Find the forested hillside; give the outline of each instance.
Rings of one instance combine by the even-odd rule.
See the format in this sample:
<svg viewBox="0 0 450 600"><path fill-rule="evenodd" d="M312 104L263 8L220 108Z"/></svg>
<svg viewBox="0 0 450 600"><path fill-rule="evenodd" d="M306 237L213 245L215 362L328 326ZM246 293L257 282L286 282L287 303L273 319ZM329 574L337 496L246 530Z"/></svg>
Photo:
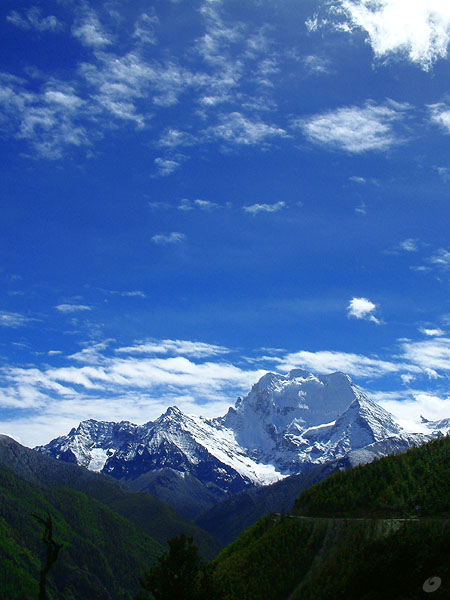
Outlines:
<svg viewBox="0 0 450 600"><path fill-rule="evenodd" d="M250 528L220 554L213 564L216 584L224 593L226 600L335 600L341 598L360 600L390 599L394 600L424 598L424 585L433 586L433 599L450 598L450 528L448 520L450 493L450 438L443 437L400 455L386 457L364 466L333 474L324 481L301 493L291 515L269 515Z"/></svg>
<svg viewBox="0 0 450 600"><path fill-rule="evenodd" d="M93 473L82 467L60 461L25 447L8 437L0 435L0 464L7 468L23 479L40 488L65 487L84 493L100 502L130 520L135 525L136 529L145 533L164 546L167 539L183 532L187 535L192 536L203 558L211 558L216 555L220 548L219 543L210 535L190 521L182 517L166 503L148 493L136 492L120 482L102 474Z"/></svg>
<svg viewBox="0 0 450 600"><path fill-rule="evenodd" d="M0 598L10 600L34 600L38 598L38 585L41 562L45 557L46 548L42 541L44 528L33 515L46 519L49 514L53 521L53 535L56 542L63 545L57 561L50 572L48 580L48 600L79 600L94 599L103 600L128 599L138 587L138 579L141 574L163 549L161 545L144 533L137 531L133 524L104 505L82 493L59 487L39 488L25 481L4 467L0 467Z"/></svg>
<svg viewBox="0 0 450 600"><path fill-rule="evenodd" d="M166 540L183 532L193 536L203 558L214 556L219 547L214 538L189 521L181 517L166 504L147 493L139 493L106 476L93 473L75 465L60 462L21 445L6 436L0 436L0 600L35 600L38 596L38 585L41 560L45 558L46 547L42 542L44 528L34 515L45 520L50 515L53 521L55 542L63 545L57 561L49 573L48 599L83 600L90 599L101 600L130 599L139 588L139 578L166 546Z"/></svg>
<svg viewBox="0 0 450 600"><path fill-rule="evenodd" d="M292 512L297 515L337 517L342 516L386 517L439 516L450 516L450 436L443 436L419 447L410 449L404 453L384 457L364 466L359 466L345 472L339 471L320 483L301 493Z"/></svg>

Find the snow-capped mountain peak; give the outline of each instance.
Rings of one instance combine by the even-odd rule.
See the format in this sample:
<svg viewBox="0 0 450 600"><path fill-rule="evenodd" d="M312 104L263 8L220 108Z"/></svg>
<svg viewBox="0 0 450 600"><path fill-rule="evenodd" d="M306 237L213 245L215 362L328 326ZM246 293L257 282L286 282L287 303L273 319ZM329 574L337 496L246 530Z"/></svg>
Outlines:
<svg viewBox="0 0 450 600"><path fill-rule="evenodd" d="M237 403L234 409L230 409L221 422L234 431L238 442L256 457L267 459L267 455L274 451L285 433L294 425L299 430L303 430L336 420L360 393L346 374L338 372L327 375L315 375L301 369L294 369L286 375L271 373L266 374L252 388L248 395Z"/></svg>
<svg viewBox="0 0 450 600"><path fill-rule="evenodd" d="M420 437L407 436L395 422L391 415L370 399L356 386L346 374L339 372L323 375L316 375L302 369L295 369L286 374L268 373L261 378L244 398L240 398L224 417L211 419L185 414L175 406L170 407L156 420L140 426L126 421L115 423L87 420L63 436L38 449L62 460L73 462L121 479L133 480L148 472L167 468L180 473L189 473L215 493L226 494L241 490L247 486L271 483L287 475L301 472L308 464L324 462L345 456L350 452L371 447L371 454L383 452L383 448L407 447L418 442ZM436 423L426 423L430 430L436 428Z"/></svg>

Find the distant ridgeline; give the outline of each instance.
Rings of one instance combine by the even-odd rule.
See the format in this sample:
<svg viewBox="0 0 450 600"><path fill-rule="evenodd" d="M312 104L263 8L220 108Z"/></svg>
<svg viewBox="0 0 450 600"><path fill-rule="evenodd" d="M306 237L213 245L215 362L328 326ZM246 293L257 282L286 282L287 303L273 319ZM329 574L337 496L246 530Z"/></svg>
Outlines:
<svg viewBox="0 0 450 600"><path fill-rule="evenodd" d="M399 455L385 457L363 466L335 474L300 494L291 515L273 515L265 517L245 532L214 560L214 577L226 600L335 600L339 598L354 600L391 600L425 598L431 590L433 600L450 598L450 529L448 520L450 509L450 439L447 435Z"/></svg>

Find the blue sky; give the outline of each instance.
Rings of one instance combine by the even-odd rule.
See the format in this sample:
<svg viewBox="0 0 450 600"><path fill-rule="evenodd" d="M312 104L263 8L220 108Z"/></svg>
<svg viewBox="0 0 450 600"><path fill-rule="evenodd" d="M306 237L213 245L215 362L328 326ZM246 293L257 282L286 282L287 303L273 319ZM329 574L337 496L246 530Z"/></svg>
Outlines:
<svg viewBox="0 0 450 600"><path fill-rule="evenodd" d="M1 231L0 240L0 430L29 445L44 443L86 418L143 422L154 419L170 404L204 416L219 416L267 370L283 372L298 366L317 372L343 370L410 429L419 430L419 414L434 419L450 416L449 384L450 364L449 241L450 125L450 8L446 0L336 0L331 2L290 0L94 1L49 0L45 4L4 0L0 6L1 61L0 72Z"/></svg>

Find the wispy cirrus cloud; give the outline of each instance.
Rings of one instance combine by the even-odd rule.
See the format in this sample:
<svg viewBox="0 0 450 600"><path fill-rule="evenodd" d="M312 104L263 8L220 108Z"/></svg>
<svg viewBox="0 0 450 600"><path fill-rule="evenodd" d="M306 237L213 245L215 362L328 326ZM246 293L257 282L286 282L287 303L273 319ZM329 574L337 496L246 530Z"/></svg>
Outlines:
<svg viewBox="0 0 450 600"><path fill-rule="evenodd" d="M370 151L385 151L401 143L403 139L394 126L402 121L407 106L389 102L383 105L377 105L369 101L363 107L353 106L340 108L320 114L294 120L293 126L302 130L303 134L312 142L333 149L343 150L351 153L358 154Z"/></svg>
<svg viewBox="0 0 450 600"><path fill-rule="evenodd" d="M420 249L424 246L423 242L417 238L408 238L401 241L393 247L390 248L383 251L384 254L394 255L398 255L401 253L414 254L418 253Z"/></svg>
<svg viewBox="0 0 450 600"><path fill-rule="evenodd" d="M117 348L116 352L120 354L171 354L189 356L197 358L201 358L221 355L230 353L229 349L223 346L201 342L194 342L187 340L176 340L166 339L164 340L147 340L136 344L132 346Z"/></svg>
<svg viewBox="0 0 450 600"><path fill-rule="evenodd" d="M158 145L163 148L171 149L175 149L182 146L191 146L198 143L198 139L190 133L173 128L169 128L165 131L164 131L159 140Z"/></svg>
<svg viewBox="0 0 450 600"><path fill-rule="evenodd" d="M439 248L434 250L432 254L424 258L423 261L424 264L412 266L410 268L415 271L420 272L431 272L435 271L446 272L450 269L450 251L446 248Z"/></svg>
<svg viewBox="0 0 450 600"><path fill-rule="evenodd" d="M159 22L156 10L147 10L136 17L133 23L118 25L117 19L105 5L94 8L85 3L73 7L71 33L86 49L81 63L74 64L65 81L60 73L52 75L35 70L34 77L20 78L5 74L0 83L0 113L9 135L25 140L39 158L58 160L77 149L93 153L97 141L118 127L133 126L142 131L155 127L161 131L152 132L151 146L163 148L168 154L156 158L157 173L163 177L173 173L181 159L172 152L178 148L220 142L227 151L232 147L255 146L266 148L277 139L289 136L284 128L268 119L261 119L259 115L277 108L272 96L273 79L278 77L280 56L273 50L269 27L241 23L225 17L222 3L202 2L199 13L204 33L186 43L188 50L182 55L171 49L159 48L156 38ZM192 131L184 131L161 118L164 111L178 104L183 100L191 107L190 113L197 125ZM12 20L23 27L50 27L53 21L42 19L34 9L23 16L15 12L10 14ZM148 53L149 44L156 49L151 58ZM225 103L229 105L218 114L217 108ZM198 57L196 61L186 60L186 55Z"/></svg>
<svg viewBox="0 0 450 600"><path fill-rule="evenodd" d="M91 8L83 7L72 28L72 35L77 38L80 42L82 44L89 47L98 48L112 44L112 36L103 28L97 15Z"/></svg>
<svg viewBox="0 0 450 600"><path fill-rule="evenodd" d="M182 233L178 232L173 232L165 234L156 234L151 238L154 243L158 245L164 245L177 244L182 242L186 239L186 235Z"/></svg>
<svg viewBox="0 0 450 600"><path fill-rule="evenodd" d="M441 269L446 270L450 269L450 251L444 248L439 248L428 260L428 262L437 267Z"/></svg>
<svg viewBox="0 0 450 600"><path fill-rule="evenodd" d="M136 22L133 34L133 38L137 39L142 44L149 44L154 45L158 43L156 30L159 23L159 20L154 11L151 14L147 13L142 13L138 18Z"/></svg>
<svg viewBox="0 0 450 600"><path fill-rule="evenodd" d="M409 252L417 252L419 249L419 240L415 238L408 238L399 243L399 248L404 251Z"/></svg>
<svg viewBox="0 0 450 600"><path fill-rule="evenodd" d="M323 351L313 352L302 350L302 351L286 354L284 357L277 359L280 368L286 371L298 367L303 367L317 373L328 373L336 371L340 371L355 377L370 378L377 378L382 377L388 374L398 373L404 370L420 373L419 367L390 360L384 360L376 357L372 357L359 354L335 351Z"/></svg>
<svg viewBox="0 0 450 600"><path fill-rule="evenodd" d="M56 310L64 314L70 314L74 313L79 312L91 311L92 309L90 306L81 304L64 303L56 306L55 307Z"/></svg>
<svg viewBox="0 0 450 600"><path fill-rule="evenodd" d="M366 178L359 176L350 176L349 179L352 183L355 183L361 185L365 185L367 182Z"/></svg>
<svg viewBox="0 0 450 600"><path fill-rule="evenodd" d="M35 29L40 32L50 31L55 32L62 31L65 27L63 23L54 15L43 17L41 9L35 6L29 9L23 16L19 11L13 10L7 15L6 20L10 23L25 30Z"/></svg>
<svg viewBox="0 0 450 600"><path fill-rule="evenodd" d="M223 114L220 119L218 124L210 127L206 130L206 135L210 138L219 140L231 145L254 145L267 143L271 139L289 136L285 130L275 125L266 123L261 120L253 119L238 112L234 112L229 114Z"/></svg>
<svg viewBox="0 0 450 600"><path fill-rule="evenodd" d="M428 106L430 113L430 118L431 122L439 126L446 134L450 133L450 107L443 103L437 103Z"/></svg>
<svg viewBox="0 0 450 600"><path fill-rule="evenodd" d="M157 168L158 174L161 176L167 176L174 172L181 164L175 160L168 158L157 157L154 161L154 163Z"/></svg>
<svg viewBox="0 0 450 600"><path fill-rule="evenodd" d="M314 55L308 55L302 59L305 68L308 74L319 75L324 75L330 73L330 61L329 59Z"/></svg>
<svg viewBox="0 0 450 600"><path fill-rule="evenodd" d="M72 86L56 81L51 80L45 83L38 92L32 92L24 79L9 75L4 73L0 73L0 109L3 113L3 129L12 133L18 138L27 140L32 146L39 156L50 159L56 159L61 157L65 148L72 147L86 146L90 144L90 138L85 124L81 124L80 115L85 103Z"/></svg>
<svg viewBox="0 0 450 600"><path fill-rule="evenodd" d="M194 201L184 198L180 202L177 208L182 211L188 212L197 209L203 211L211 211L220 208L219 204L212 201L200 199L195 199Z"/></svg>
<svg viewBox="0 0 450 600"><path fill-rule="evenodd" d="M206 2L200 7L200 12L203 17L205 24L205 33L197 39L196 46L197 50L204 60L216 66L229 68L230 62L229 58L226 51L235 43L242 40L244 33L244 27L241 23L236 23L232 25L226 25L220 13L220 2Z"/></svg>
<svg viewBox="0 0 450 600"><path fill-rule="evenodd" d="M0 311L0 327L15 328L23 327L29 323L37 319L30 318L16 312Z"/></svg>
<svg viewBox="0 0 450 600"><path fill-rule="evenodd" d="M115 294L117 294L123 297L129 297L146 298L147 296L148 295L144 292L139 290L134 290L130 291L125 291L117 292L113 291L110 293Z"/></svg>
<svg viewBox="0 0 450 600"><path fill-rule="evenodd" d="M439 372L450 373L450 338L436 335L431 339L420 341L409 340L402 342L401 346L402 350L402 355L405 359L418 366L431 377L439 377Z"/></svg>
<svg viewBox="0 0 450 600"><path fill-rule="evenodd" d="M254 215L261 213L273 213L278 212L287 207L286 202L282 201L277 202L272 204L264 203L257 203L250 205L245 205L241 208L248 213Z"/></svg>

